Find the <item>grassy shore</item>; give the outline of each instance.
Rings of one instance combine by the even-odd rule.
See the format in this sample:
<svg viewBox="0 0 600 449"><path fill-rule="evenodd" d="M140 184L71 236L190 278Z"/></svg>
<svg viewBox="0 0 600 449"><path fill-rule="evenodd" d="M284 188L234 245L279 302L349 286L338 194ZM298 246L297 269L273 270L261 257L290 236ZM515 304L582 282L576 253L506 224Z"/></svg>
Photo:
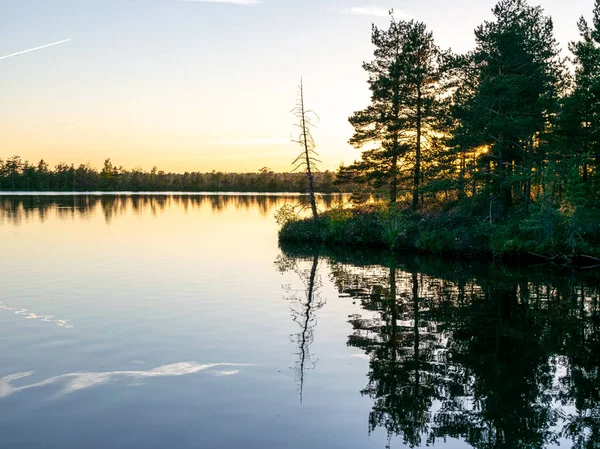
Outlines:
<svg viewBox="0 0 600 449"><path fill-rule="evenodd" d="M293 243L319 243L327 246L366 247L446 255L458 257L493 257L507 259L544 259L560 264L596 265L600 256L600 219L588 211L565 211L537 206L526 215L513 214L501 221L492 220L483 214L474 213L477 209L463 203L462 207L415 212L397 207L393 208L383 205L372 205L349 208L338 207L321 214L316 225L309 219L302 219L289 215L279 221L282 225L279 235L280 242Z"/></svg>

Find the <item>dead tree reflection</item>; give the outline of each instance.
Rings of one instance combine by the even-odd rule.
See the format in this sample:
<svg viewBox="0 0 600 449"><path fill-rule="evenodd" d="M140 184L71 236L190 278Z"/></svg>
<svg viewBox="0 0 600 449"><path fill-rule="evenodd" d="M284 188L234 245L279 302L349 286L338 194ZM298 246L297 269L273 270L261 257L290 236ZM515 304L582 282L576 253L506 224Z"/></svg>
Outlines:
<svg viewBox="0 0 600 449"><path fill-rule="evenodd" d="M295 272L302 283L303 288L295 289L291 285L285 286L286 294L285 298L290 302L290 308L292 319L299 327L299 331L291 335L291 339L295 344L297 348L296 354L297 358L294 368L300 396L300 402L303 403L305 376L306 371L314 369L318 360L311 352L310 346L314 341L314 333L317 323L317 313L324 305L326 301L322 299L319 291L323 283L318 274L319 256L317 252L310 259L304 258L297 258L280 255L275 263L280 272Z"/></svg>

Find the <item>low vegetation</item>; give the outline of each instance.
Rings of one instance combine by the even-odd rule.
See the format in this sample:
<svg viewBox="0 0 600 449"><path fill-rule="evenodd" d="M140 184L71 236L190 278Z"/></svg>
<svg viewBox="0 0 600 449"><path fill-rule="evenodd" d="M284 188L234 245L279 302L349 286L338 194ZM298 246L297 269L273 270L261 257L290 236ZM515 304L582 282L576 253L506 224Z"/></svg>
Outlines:
<svg viewBox="0 0 600 449"><path fill-rule="evenodd" d="M400 251L407 250L464 257L487 257L492 256L510 259L527 257L549 259L558 264L578 263L585 265L596 265L600 256L600 216L596 211L558 210L552 207L537 207L526 217L515 215L500 221L492 221L478 205L463 203L451 209L442 209L414 212L409 208L391 208L384 203L348 208L338 206L322 214L316 227L311 219L303 219L289 212L283 222L281 210L277 216L282 226L279 237L284 243L322 243L328 246L365 247L376 247Z"/></svg>

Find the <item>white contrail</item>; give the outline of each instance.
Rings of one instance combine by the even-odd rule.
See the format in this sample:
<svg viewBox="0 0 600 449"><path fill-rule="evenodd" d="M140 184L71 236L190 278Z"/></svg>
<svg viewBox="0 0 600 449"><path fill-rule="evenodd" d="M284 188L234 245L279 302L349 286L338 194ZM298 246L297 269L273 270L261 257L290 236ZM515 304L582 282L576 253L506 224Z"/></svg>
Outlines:
<svg viewBox="0 0 600 449"><path fill-rule="evenodd" d="M64 40L44 45L30 49L11 54L4 56L0 57L0 60L16 56L34 51L57 45L70 41L71 39L70 38Z"/></svg>

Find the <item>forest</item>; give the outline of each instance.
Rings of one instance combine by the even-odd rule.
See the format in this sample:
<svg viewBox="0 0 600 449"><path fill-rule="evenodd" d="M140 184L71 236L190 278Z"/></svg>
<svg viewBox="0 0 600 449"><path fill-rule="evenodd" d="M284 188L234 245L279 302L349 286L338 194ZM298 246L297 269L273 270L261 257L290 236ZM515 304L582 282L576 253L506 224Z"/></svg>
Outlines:
<svg viewBox="0 0 600 449"><path fill-rule="evenodd" d="M373 60L365 63L372 103L348 118L355 131L349 142L360 151L360 158L352 164L340 168L336 182L354 193L355 208L324 213L318 225L297 219L291 210L279 217L283 226L281 239L408 247L434 252L485 252L500 255L525 252L571 260L575 254L597 254L600 238L598 199L600 191L600 1L596 0L591 23L582 16L577 25L580 39L569 44L567 58L555 38L552 20L541 7L529 5L525 0L501 0L493 9L494 19L475 28L475 49L463 55L439 47L424 22L397 20L391 10L389 28L372 27ZM360 201L375 193L384 198L380 205L360 206Z"/></svg>
<svg viewBox="0 0 600 449"><path fill-rule="evenodd" d="M18 156L13 156L4 161L0 158L0 190L7 191L73 191L77 192L94 191L149 191L210 192L304 192L306 188L306 176L302 173L275 173L266 166L254 173L226 173L214 171L207 173L194 172L188 173L167 173L154 167L150 172L137 168L127 170L120 166L116 166L107 158L100 172L88 164L77 165L61 163L52 168L43 160L36 164L32 164ZM333 184L336 178L335 173L329 171L315 172L315 185L320 192L327 193L339 192L339 188Z"/></svg>

